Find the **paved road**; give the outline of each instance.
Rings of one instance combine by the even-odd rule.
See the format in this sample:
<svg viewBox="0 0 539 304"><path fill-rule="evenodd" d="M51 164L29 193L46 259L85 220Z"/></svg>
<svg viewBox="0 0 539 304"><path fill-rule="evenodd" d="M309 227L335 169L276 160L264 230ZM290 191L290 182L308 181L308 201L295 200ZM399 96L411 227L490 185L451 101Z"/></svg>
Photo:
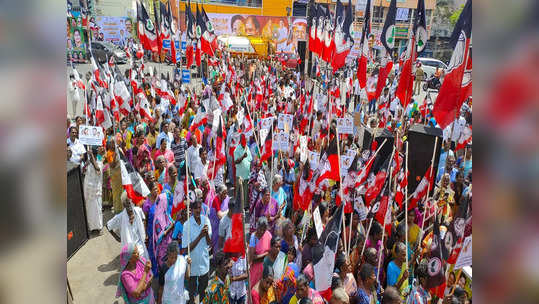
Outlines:
<svg viewBox="0 0 539 304"><path fill-rule="evenodd" d="M171 78L174 77L174 68L172 65L157 63L150 62L146 62L144 67L156 67L158 74L165 74L169 73ZM77 64L75 67L78 72L83 75L82 79L85 81L84 75L89 71L93 71L92 70L91 64ZM79 102L76 106L75 113L77 114L74 116L83 115L84 102ZM73 108L70 96L67 93L67 112L69 116L73 112ZM202 83L201 78L192 78L191 84L188 86L196 86L200 87ZM129 68L129 64L119 64L118 67L122 73ZM66 84L69 79L69 75L73 72L71 66L67 66L66 71ZM196 68L191 70L193 76L196 72Z"/></svg>

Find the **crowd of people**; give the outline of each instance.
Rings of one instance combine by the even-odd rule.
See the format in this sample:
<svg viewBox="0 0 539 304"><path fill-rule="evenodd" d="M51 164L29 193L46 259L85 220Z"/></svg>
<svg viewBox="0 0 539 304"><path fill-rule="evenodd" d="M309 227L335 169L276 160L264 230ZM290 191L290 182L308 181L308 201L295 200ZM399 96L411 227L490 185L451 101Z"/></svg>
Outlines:
<svg viewBox="0 0 539 304"><path fill-rule="evenodd" d="M67 158L82 169L88 229L101 234L104 227L120 236L122 249L120 253L121 271L117 296L122 296L126 303L171 303L298 304L445 303L471 303L471 290L458 282L461 273L451 268L463 238L471 235L471 201L472 161L471 144L466 131L471 125L471 100L466 102L455 122L444 131L442 150L426 192L419 199L413 189L399 203L398 194L406 188L407 170L407 144L408 129L416 123L436 127L431 102L415 95L409 105L403 105L395 96L398 70L389 75L380 99L368 100L369 90L376 87L378 68L371 69L367 86L361 89L351 66L336 75L324 74L312 76L284 68L280 61L234 58L223 52L218 60L209 60L204 84L186 85L162 75L134 57L123 73L114 65L99 67L83 81L75 68L70 78L70 94L79 94L85 110L83 115L67 120ZM344 213L331 273L319 273L314 267L324 230L342 208ZM379 135L385 129L393 135L393 153L376 168L371 166L378 155L376 141L366 142L366 132ZM101 146L85 146L78 140L79 125L103 126L105 136ZM432 246L443 241L451 245L448 256L441 259L443 282L434 284L435 276L431 270ZM235 237L235 217L237 209L243 209L242 225L243 246L227 246ZM349 155L354 162L336 174L331 162L334 145L339 158ZM337 118L354 118L354 134L338 134ZM331 282L329 290L319 290L317 277L327 276ZM110 221L103 223L103 209L110 207L115 215ZM293 114L292 126L280 120L280 114ZM377 214L385 197L389 217ZM116 93L123 83L129 94ZM453 242L445 236L456 230ZM275 136L286 132L285 142ZM126 184L126 176L131 176L132 185Z"/></svg>

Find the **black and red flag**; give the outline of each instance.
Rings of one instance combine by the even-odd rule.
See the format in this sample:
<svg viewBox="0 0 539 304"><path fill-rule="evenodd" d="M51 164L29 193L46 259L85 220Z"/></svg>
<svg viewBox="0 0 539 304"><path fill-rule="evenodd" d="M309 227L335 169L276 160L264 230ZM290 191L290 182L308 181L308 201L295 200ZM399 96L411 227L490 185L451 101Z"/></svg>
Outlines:
<svg viewBox="0 0 539 304"><path fill-rule="evenodd" d="M124 189L127 193L128 198L132 200L135 205L137 205L145 198L150 194L150 192L147 186L142 178L138 172L136 171L131 163L123 153L119 153L117 148L116 150L116 155L118 155L120 159L120 168L122 181L122 185Z"/></svg>
<svg viewBox="0 0 539 304"><path fill-rule="evenodd" d="M187 39L185 56L186 56L187 63L187 67L189 67L190 68L193 62L194 48L193 40L196 38L195 33L196 33L194 28L195 26L195 19L191 10L190 1L189 2L186 6L185 12L186 26L186 33Z"/></svg>
<svg viewBox="0 0 539 304"><path fill-rule="evenodd" d="M346 13L340 0L337 1L336 20L335 34L334 36L335 50L333 56L332 63L333 73L344 65L347 57L350 52L354 42L350 33L350 28L352 24L354 18L352 8L351 0L349 0L348 6L346 8Z"/></svg>
<svg viewBox="0 0 539 304"><path fill-rule="evenodd" d="M367 79L367 65L369 48L368 43L368 39L370 34L371 28L371 1L367 0L365 11L365 17L363 23L362 34L360 42L360 57L358 61L357 76L359 82L360 88L366 87Z"/></svg>
<svg viewBox="0 0 539 304"><path fill-rule="evenodd" d="M433 226L433 231L430 250L430 253L427 266L428 273L427 286L428 289L432 289L442 285L445 283L445 274L443 256L442 252L443 242L441 238L439 224L439 220L435 218ZM444 293L441 293L442 298Z"/></svg>
<svg viewBox="0 0 539 304"><path fill-rule="evenodd" d="M338 157L337 144L337 137L334 137L330 142L326 152L327 157L327 161L325 166L321 173L320 177L317 179L316 184L319 185L323 180L328 179L339 181L340 179L340 166Z"/></svg>
<svg viewBox="0 0 539 304"><path fill-rule="evenodd" d="M472 26L472 1L468 0L456 24L450 40L450 46L453 46L454 50L441 87L433 108L433 114L436 121L442 129L449 125L455 118L456 114L460 109L464 101L471 93L471 73L466 73L466 70L471 71L471 65L470 46Z"/></svg>
<svg viewBox="0 0 539 304"><path fill-rule="evenodd" d="M138 32L139 40L143 46L144 49L149 50L153 52L158 52L158 39L156 29L154 24L151 20L144 5L140 2L137 2L137 10Z"/></svg>
<svg viewBox="0 0 539 304"><path fill-rule="evenodd" d="M199 16L197 11L197 36L201 35L200 36L200 41L201 51L205 53L211 57L214 56L216 50L218 46L217 42L217 38L215 34L214 35L214 30L212 25L202 5L202 11Z"/></svg>
<svg viewBox="0 0 539 304"><path fill-rule="evenodd" d="M375 93L375 98L378 99L386 82L388 76L393 67L393 63L391 55L394 47L395 38L394 32L395 34L396 10L396 0L391 0L390 4L381 35L382 44L384 45L386 52L385 56L382 56L381 62L381 66L379 71L377 85Z"/></svg>

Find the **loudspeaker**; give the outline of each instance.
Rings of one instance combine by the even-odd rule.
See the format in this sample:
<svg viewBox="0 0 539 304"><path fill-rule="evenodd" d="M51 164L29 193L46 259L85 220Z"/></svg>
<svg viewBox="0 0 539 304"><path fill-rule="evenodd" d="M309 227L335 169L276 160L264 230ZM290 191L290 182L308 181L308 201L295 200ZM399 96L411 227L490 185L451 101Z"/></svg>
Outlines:
<svg viewBox="0 0 539 304"><path fill-rule="evenodd" d="M436 138L438 137L435 156L433 165L435 177L436 177L438 164L442 145L442 130L439 128L430 127L419 124L412 125L408 132L408 142L409 148L408 165L409 169L408 186L408 195L412 194L425 174L431 162ZM432 194L433 189L431 189Z"/></svg>
<svg viewBox="0 0 539 304"><path fill-rule="evenodd" d="M382 166L387 160L391 155L394 143L394 136L389 130L385 129L376 129L375 134L376 136L374 140L377 142L379 148L386 139L386 142L379 152L375 159L371 168L371 172L375 174L380 170ZM371 148L373 139L373 129L364 128L363 141L362 146L363 150Z"/></svg>
<svg viewBox="0 0 539 304"><path fill-rule="evenodd" d="M305 70L305 59L307 54L306 53L306 41L298 41L297 44L297 48L299 56L299 57L301 60L301 64L299 65L299 69L301 74L304 74Z"/></svg>
<svg viewBox="0 0 539 304"><path fill-rule="evenodd" d="M88 231L86 214L82 183L82 177L80 171L80 166L72 163L68 161L67 170L67 251L67 255L68 259L80 248L84 245L89 238L89 231Z"/></svg>

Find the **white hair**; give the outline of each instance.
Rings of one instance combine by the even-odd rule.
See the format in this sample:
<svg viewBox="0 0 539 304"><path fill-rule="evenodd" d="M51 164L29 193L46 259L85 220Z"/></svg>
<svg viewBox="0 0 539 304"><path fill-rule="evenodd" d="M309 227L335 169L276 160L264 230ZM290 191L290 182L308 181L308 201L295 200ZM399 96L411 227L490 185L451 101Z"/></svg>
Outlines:
<svg viewBox="0 0 539 304"><path fill-rule="evenodd" d="M344 288L340 287L338 288L336 288L332 293L332 297L336 298L339 301L343 303L349 303L349 297Z"/></svg>

